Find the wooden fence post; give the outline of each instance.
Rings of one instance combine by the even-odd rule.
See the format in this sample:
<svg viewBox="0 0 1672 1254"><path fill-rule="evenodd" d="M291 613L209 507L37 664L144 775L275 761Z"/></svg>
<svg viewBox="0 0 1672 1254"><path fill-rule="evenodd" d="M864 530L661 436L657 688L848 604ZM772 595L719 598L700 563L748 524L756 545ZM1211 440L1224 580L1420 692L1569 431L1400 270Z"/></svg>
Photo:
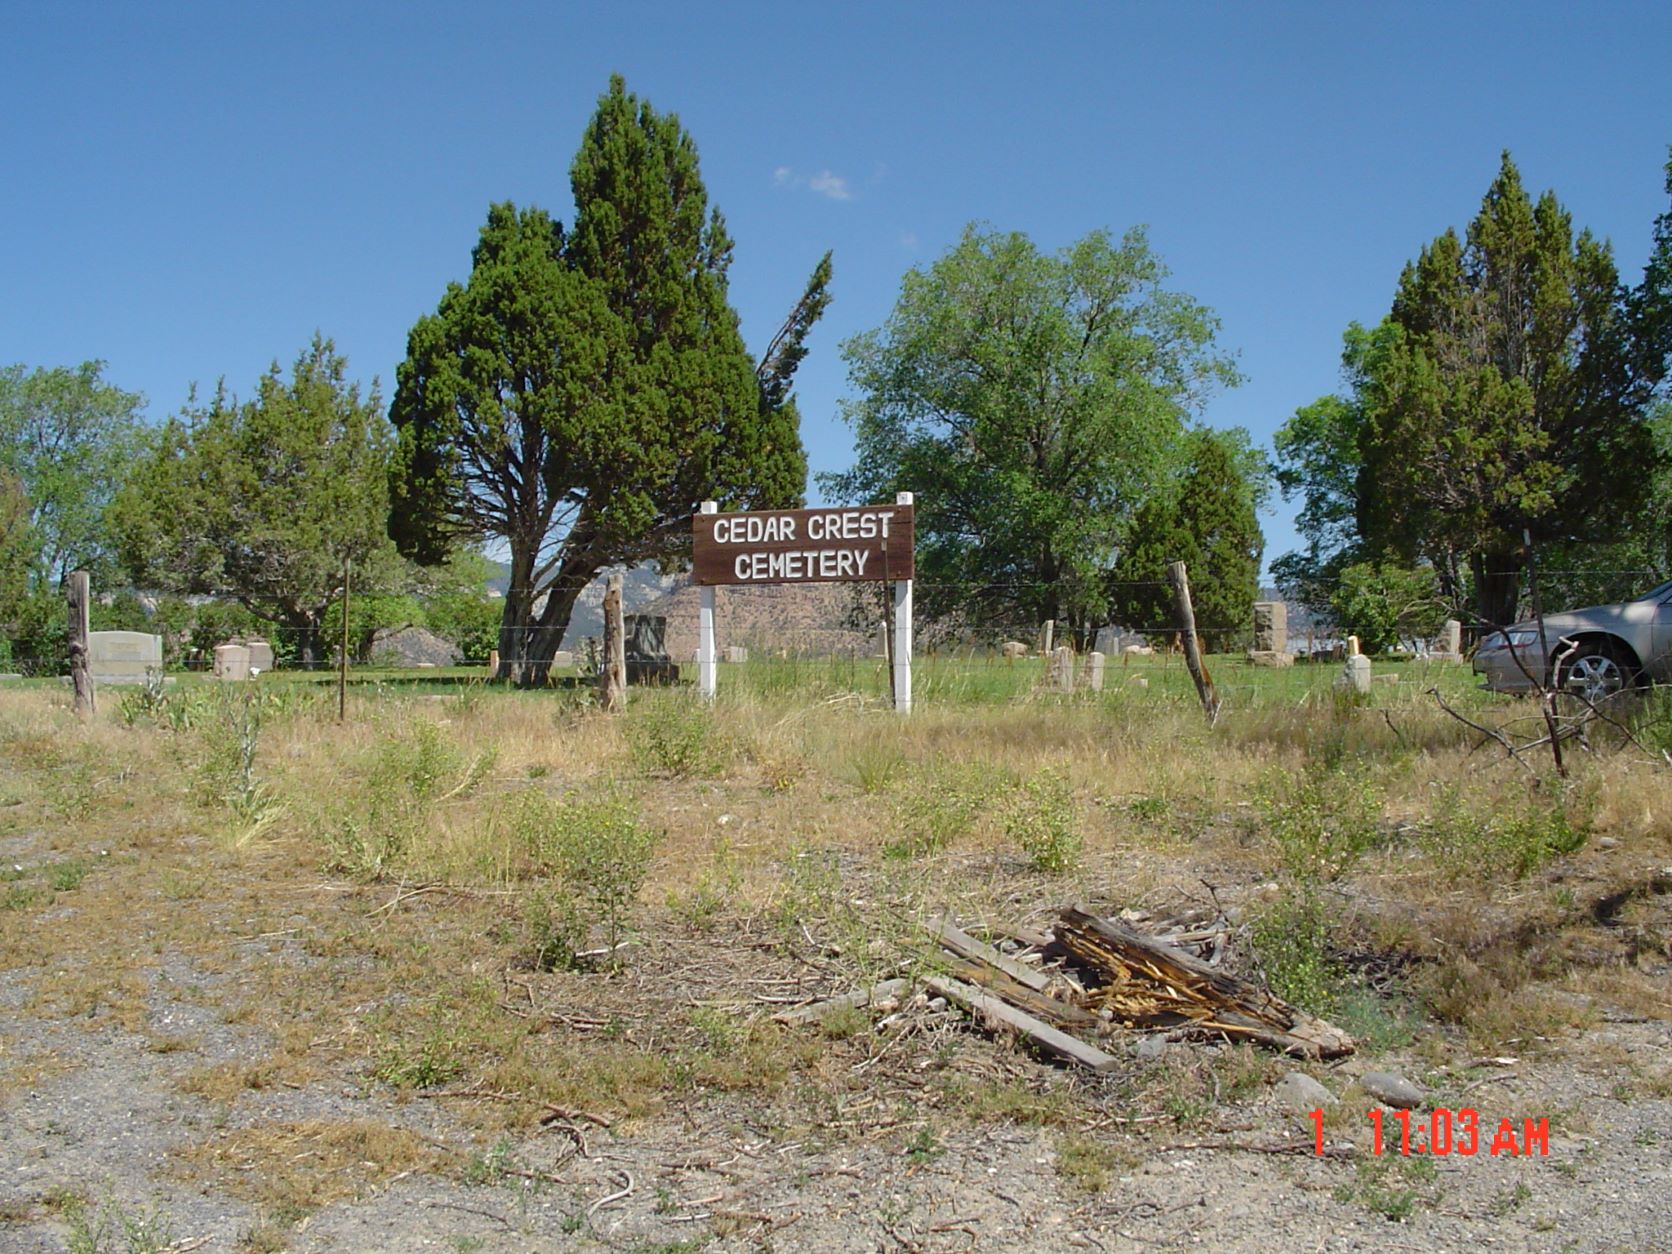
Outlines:
<svg viewBox="0 0 1672 1254"><path fill-rule="evenodd" d="M622 574L610 574L603 603L604 632L603 647L603 664L599 675L600 700L607 712L616 713L624 710L626 702L626 680Z"/></svg>
<svg viewBox="0 0 1672 1254"><path fill-rule="evenodd" d="M1202 659L1196 631L1185 562L1174 562L1168 566L1168 579L1174 591L1176 618L1180 626L1186 663L1197 690L1199 698L1211 722L1216 722L1221 705Z"/></svg>
<svg viewBox="0 0 1672 1254"><path fill-rule="evenodd" d="M76 715L85 718L96 712L95 686L90 667L89 644L90 612L90 576L85 570L70 573L65 583L68 611L68 649Z"/></svg>

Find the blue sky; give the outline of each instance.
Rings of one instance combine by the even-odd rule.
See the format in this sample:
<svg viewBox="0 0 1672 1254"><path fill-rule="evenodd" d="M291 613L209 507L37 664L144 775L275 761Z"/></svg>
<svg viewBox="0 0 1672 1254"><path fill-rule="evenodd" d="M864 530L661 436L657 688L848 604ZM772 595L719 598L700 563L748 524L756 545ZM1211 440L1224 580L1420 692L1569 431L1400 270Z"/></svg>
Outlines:
<svg viewBox="0 0 1672 1254"><path fill-rule="evenodd" d="M998 5L31 4L0 0L0 363L56 365L103 357L111 381L145 393L158 420L219 376L243 394L274 357L288 364L316 328L335 338L359 379L381 378L386 400L409 327L467 267L488 203L508 198L570 216L567 170L586 120L613 70L660 109L676 111L699 143L706 183L738 241L731 288L751 348L762 348L825 248L835 249L835 297L797 382L813 469L844 469L851 457L839 341L885 320L907 268L934 260L975 219L1058 248L1092 229L1146 225L1177 286L1216 310L1248 383L1211 403L1209 424L1246 426L1262 443L1296 407L1335 387L1341 330L1385 313L1401 264L1446 226L1466 224L1508 147L1533 190L1553 187L1579 223L1612 240L1625 277L1639 277L1654 216L1668 208L1662 173L1672 135L1672 5ZM1268 560L1295 545L1289 506L1276 502L1267 520Z"/></svg>

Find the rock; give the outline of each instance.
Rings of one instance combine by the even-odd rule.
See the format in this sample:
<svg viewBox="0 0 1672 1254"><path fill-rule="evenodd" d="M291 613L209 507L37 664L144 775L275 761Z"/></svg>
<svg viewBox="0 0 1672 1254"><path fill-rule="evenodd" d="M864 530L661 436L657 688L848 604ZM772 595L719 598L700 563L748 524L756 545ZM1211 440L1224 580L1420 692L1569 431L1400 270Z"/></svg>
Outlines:
<svg viewBox="0 0 1672 1254"><path fill-rule="evenodd" d="M1029 652L1029 646L1023 642L1013 641L1006 641L1001 646L1001 656L1011 659L1027 656Z"/></svg>
<svg viewBox="0 0 1672 1254"><path fill-rule="evenodd" d="M1337 1099L1322 1083L1301 1071L1288 1071L1275 1087L1276 1095L1280 1103L1294 1111L1303 1113L1334 1104Z"/></svg>
<svg viewBox="0 0 1672 1254"><path fill-rule="evenodd" d="M1278 668L1292 666L1294 662L1294 654L1285 651L1281 652L1272 650L1252 650L1247 655L1248 662L1253 666Z"/></svg>
<svg viewBox="0 0 1672 1254"><path fill-rule="evenodd" d="M1147 678L1139 675L1128 680L1127 686L1133 688L1144 690L1149 688L1149 682Z"/></svg>
<svg viewBox="0 0 1672 1254"><path fill-rule="evenodd" d="M1609 850L1617 847L1619 843L1618 839L1613 837L1606 836L1599 838L1596 842L1597 848L1601 850Z"/></svg>
<svg viewBox="0 0 1672 1254"><path fill-rule="evenodd" d="M1150 1034L1139 1037L1135 1045L1133 1051L1135 1057L1142 1060L1157 1060L1165 1054L1168 1048L1168 1042L1164 1036L1157 1034Z"/></svg>
<svg viewBox="0 0 1672 1254"><path fill-rule="evenodd" d="M1370 658L1353 651L1348 656L1342 673L1336 681L1336 687L1367 694L1371 691L1372 679Z"/></svg>
<svg viewBox="0 0 1672 1254"><path fill-rule="evenodd" d="M383 628L374 633L370 652L374 663L399 667L413 667L425 663L438 667L457 665L462 656L454 645L424 628L411 625L393 630Z"/></svg>
<svg viewBox="0 0 1672 1254"><path fill-rule="evenodd" d="M1411 1108L1420 1105L1428 1095L1422 1088L1401 1076L1392 1073L1374 1071L1363 1074L1359 1082L1362 1088L1373 1097L1386 1105L1398 1108Z"/></svg>

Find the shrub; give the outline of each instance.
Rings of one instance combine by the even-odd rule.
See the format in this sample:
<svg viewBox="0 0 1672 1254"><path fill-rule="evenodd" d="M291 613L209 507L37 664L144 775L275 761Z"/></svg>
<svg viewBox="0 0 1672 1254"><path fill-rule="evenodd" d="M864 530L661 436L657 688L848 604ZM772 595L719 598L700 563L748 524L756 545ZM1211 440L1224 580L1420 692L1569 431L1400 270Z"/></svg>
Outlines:
<svg viewBox="0 0 1672 1254"><path fill-rule="evenodd" d="M1005 828L1007 835L1019 845L1035 869L1050 873L1071 871L1077 864L1083 842L1068 781L1059 771L1047 767L1015 787L1006 813Z"/></svg>
<svg viewBox="0 0 1672 1254"><path fill-rule="evenodd" d="M1372 782L1350 769L1313 767L1298 776L1275 775L1268 778L1256 794L1267 832L1276 846L1280 865L1298 882L1332 881L1340 877L1362 853L1375 845L1379 838L1383 794Z"/></svg>

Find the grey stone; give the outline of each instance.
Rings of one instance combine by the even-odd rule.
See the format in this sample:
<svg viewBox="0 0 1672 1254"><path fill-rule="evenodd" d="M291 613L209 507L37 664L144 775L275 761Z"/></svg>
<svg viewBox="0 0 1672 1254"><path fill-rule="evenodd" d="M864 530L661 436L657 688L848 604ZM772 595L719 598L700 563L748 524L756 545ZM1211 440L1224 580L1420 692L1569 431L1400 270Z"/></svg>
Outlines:
<svg viewBox="0 0 1672 1254"><path fill-rule="evenodd" d="M238 682L250 679L250 654L247 646L236 644L223 644L215 648L213 654L213 676L218 680Z"/></svg>
<svg viewBox="0 0 1672 1254"><path fill-rule="evenodd" d="M1022 642L1014 641L1006 641L1001 646L1001 655L1008 659L1012 659L1027 656L1030 650L1028 645Z"/></svg>
<svg viewBox="0 0 1672 1254"><path fill-rule="evenodd" d="M1398 1108L1411 1108L1420 1105L1427 1096L1426 1091L1406 1078L1389 1072L1373 1071L1364 1074L1359 1081L1361 1087L1374 1098L1387 1105Z"/></svg>
<svg viewBox="0 0 1672 1254"><path fill-rule="evenodd" d="M275 653L270 643L261 639L251 639L245 643L249 651L249 665L253 671L264 673L273 670L275 665Z"/></svg>
<svg viewBox="0 0 1672 1254"><path fill-rule="evenodd" d="M1265 650L1252 650L1247 655L1247 660L1253 665L1257 666L1278 668L1292 666L1294 662L1294 655L1286 651L1282 652Z"/></svg>
<svg viewBox="0 0 1672 1254"><path fill-rule="evenodd" d="M95 631L88 634L89 667L95 684L144 684L148 671L160 671L163 665L161 636L142 632L120 631Z"/></svg>
<svg viewBox="0 0 1672 1254"><path fill-rule="evenodd" d="M1337 1099L1322 1083L1302 1071L1288 1071L1274 1088L1280 1103L1292 1110L1302 1113L1334 1104Z"/></svg>
<svg viewBox="0 0 1672 1254"><path fill-rule="evenodd" d="M1165 1037L1159 1034L1147 1034L1139 1037L1133 1048L1133 1055L1140 1060L1152 1060L1159 1059L1167 1052L1169 1044Z"/></svg>
<svg viewBox="0 0 1672 1254"><path fill-rule="evenodd" d="M1255 603L1253 607L1254 629L1254 651L1259 652L1286 653L1288 649L1286 622L1286 603L1279 601Z"/></svg>
<svg viewBox="0 0 1672 1254"><path fill-rule="evenodd" d="M1128 686L1134 688L1141 690L1147 690L1149 686L1149 682L1147 678L1142 676L1137 676L1128 680Z"/></svg>
<svg viewBox="0 0 1672 1254"><path fill-rule="evenodd" d="M748 653L746 647L733 645L726 648L725 653L725 660L730 663L739 664L747 662Z"/></svg>
<svg viewBox="0 0 1672 1254"><path fill-rule="evenodd" d="M568 668L574 666L574 651L560 649L554 654L553 663L554 668Z"/></svg>
<svg viewBox="0 0 1672 1254"><path fill-rule="evenodd" d="M462 659L462 654L452 643L421 627L410 625L396 629L379 629L373 636L371 654L375 663L400 667L412 667L424 661L439 667L457 665Z"/></svg>
<svg viewBox="0 0 1672 1254"><path fill-rule="evenodd" d="M1072 691L1074 678L1074 662L1073 649L1063 646L1051 652L1050 683L1060 691L1067 692Z"/></svg>
<svg viewBox="0 0 1672 1254"><path fill-rule="evenodd" d="M1093 651L1088 657L1084 674L1086 686L1093 692L1102 692L1104 684L1104 676L1106 661L1105 654L1100 651Z"/></svg>
<svg viewBox="0 0 1672 1254"><path fill-rule="evenodd" d="M1115 627L1103 627L1097 631L1093 647L1095 652L1101 653L1107 656L1119 652L1121 643L1121 632Z"/></svg>
<svg viewBox="0 0 1672 1254"><path fill-rule="evenodd" d="M1354 690L1361 693L1370 693L1372 684L1372 675L1370 659L1364 655L1354 652L1346 658L1341 676L1336 681L1337 687Z"/></svg>

